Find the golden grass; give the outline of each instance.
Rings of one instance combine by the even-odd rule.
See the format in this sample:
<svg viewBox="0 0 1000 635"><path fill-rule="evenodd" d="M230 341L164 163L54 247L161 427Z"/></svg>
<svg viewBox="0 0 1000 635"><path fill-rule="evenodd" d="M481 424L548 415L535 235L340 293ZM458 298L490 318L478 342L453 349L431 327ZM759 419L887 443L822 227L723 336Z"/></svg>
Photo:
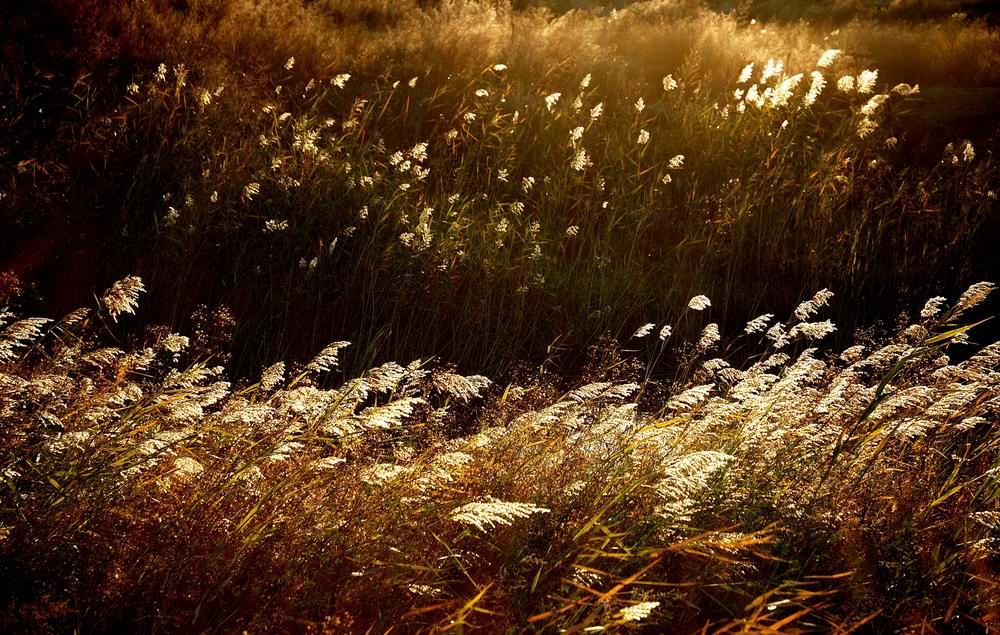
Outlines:
<svg viewBox="0 0 1000 635"><path fill-rule="evenodd" d="M889 292L904 281L915 291L943 281L955 287L988 271L979 255L992 249L986 228L996 212L993 163L983 146L973 164L940 165L945 144L987 140L988 129L942 128L941 117L973 99L968 89L995 81L981 65L962 64L977 47L988 60L997 35L979 24L859 22L840 27L757 23L670 3L636 3L618 14L519 12L472 3L442 3L423 11L399 6L373 27L330 16L333 5L285 3L191 3L186 12L148 4L72 15L100 47L87 62L101 68L101 51L132 62L115 75L84 73L63 88L36 74L21 78L44 112L71 112L37 154L29 149L46 116L28 108L10 137L25 140L7 199L19 229L7 233L8 248L34 251L58 222L106 237L120 260L95 276L105 279L127 266L157 291L150 317L183 326L197 305L228 306L236 320L237 369L242 373L285 356L306 356L335 336L367 343L359 366L373 359L440 354L473 370L501 371L524 356L539 359L556 339L578 353L604 333L621 334L701 290L725 299L734 315L796 303L801 288L835 286L861 298ZM752 61L758 75L770 58L784 63L783 77L807 72L795 100L802 99L821 53L831 47L845 52L825 74L828 85L816 106L736 114L735 78ZM877 90L885 93L899 81L922 82L922 94L893 98L880 112L879 134L862 140L854 132L866 97L836 91L836 79L882 61L916 60L893 75L880 68ZM394 172L388 155L430 142L429 176L409 192L357 186L361 177ZM413 255L397 238L412 233L428 207L435 248ZM579 173L571 169L570 130L587 128L584 149L596 168ZM922 39L930 50L953 50L955 63L933 65L897 43ZM313 161L296 145L304 130L331 160ZM669 186L664 167L677 154L688 158ZM872 317L838 314L846 334ZM82 299L79 287L62 292L65 310ZM550 114L542 98L558 91L564 98ZM585 115L600 102L607 112L591 125ZM329 83L342 72L353 76L342 89ZM248 183L260 183L263 195L245 196ZM17 213L29 207L49 210L47 217ZM540 184L529 194L520 185L528 176ZM675 91L662 90L667 74L679 83ZM94 199L95 173L105 193ZM633 106L641 96L649 106L640 113ZM151 81L163 62L164 80ZM725 105L738 116L718 117Z"/></svg>
<svg viewBox="0 0 1000 635"><path fill-rule="evenodd" d="M947 621L962 629L995 627L998 497L998 344L987 345L961 363L948 359L970 329L948 324L969 317L993 285L975 285L946 313L930 302L923 318L884 341L855 346L836 357L817 353L800 318L773 321L725 344L751 346L757 363L737 370L707 350L687 348L689 374L673 383L649 379L636 357L595 363L586 384L567 387L541 374L505 387L424 363L386 364L326 389L341 342L304 367L272 367L256 382L230 386L213 367L193 362L190 338L163 332L126 351L104 341L114 322L133 310L142 286L134 277L119 283L92 308L80 310L52 326L14 322L1 334L0 414L4 421L0 539L4 580L2 623L7 630L288 631L600 630L831 631L871 625L880 630ZM816 319L830 297L823 292L795 312ZM778 327L794 334L788 344L771 345ZM703 301L683 318L707 321Z"/></svg>
<svg viewBox="0 0 1000 635"><path fill-rule="evenodd" d="M773 20L765 3L748 3L726 16L693 1L638 2L610 10L515 9L504 3L436 2L188 0L184 2L54 2L20 8L6 24L0 80L0 306L0 373L0 630L224 632L535 631L777 632L996 628L997 615L999 358L986 301L997 271L998 174L995 161L998 32L967 18L949 18L947 1L861 12L850 2L816 14L810 3L777 7L812 21Z"/></svg>

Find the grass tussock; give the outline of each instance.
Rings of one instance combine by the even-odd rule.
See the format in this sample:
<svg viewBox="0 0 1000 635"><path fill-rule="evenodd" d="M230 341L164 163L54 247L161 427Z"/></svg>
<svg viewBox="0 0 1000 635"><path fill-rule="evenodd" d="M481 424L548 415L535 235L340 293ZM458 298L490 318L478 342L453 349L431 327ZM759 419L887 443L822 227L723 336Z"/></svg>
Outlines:
<svg viewBox="0 0 1000 635"><path fill-rule="evenodd" d="M949 307L943 297L929 300L918 319L890 338L831 352L812 345L835 328L819 318L832 294L822 290L783 322L767 314L749 322L740 336L721 343L715 323L707 324L698 342L674 344L670 324L649 324L636 332L635 348L681 348L689 370L673 382L651 379L634 352L610 366L596 360L586 384L565 388L540 375L505 387L423 362L384 364L352 378L338 374L339 341L304 366L273 365L254 383L229 384L218 367L191 361L189 337L162 331L123 349L107 341L118 320L133 310L143 283L131 277L114 285L94 308L77 310L59 322L5 317L0 402L4 428L2 558L4 578L32 581L3 587L3 628L167 631L242 630L369 632L404 624L411 630L520 629L618 630L653 625L673 631L821 631L948 624L961 629L996 626L1000 445L994 425L1000 405L1000 349L996 342L950 361L952 349L970 346L967 321L994 285L975 284ZM683 318L705 324L713 311L708 297L690 301ZM750 347L753 360L741 369L720 358L735 347Z"/></svg>

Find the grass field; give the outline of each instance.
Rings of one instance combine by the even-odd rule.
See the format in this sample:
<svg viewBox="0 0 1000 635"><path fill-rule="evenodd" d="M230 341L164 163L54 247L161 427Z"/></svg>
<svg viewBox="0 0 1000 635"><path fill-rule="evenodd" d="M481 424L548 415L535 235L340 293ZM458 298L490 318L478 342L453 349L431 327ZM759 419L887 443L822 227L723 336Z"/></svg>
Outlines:
<svg viewBox="0 0 1000 635"><path fill-rule="evenodd" d="M993 153L1000 135L1000 34L972 2L743 2L731 7L688 0L606 3L381 2L374 0L203 0L107 3L49 1L14 10L4 26L0 76L0 307L0 484L0 628L16 631L319 632L454 631L683 632L964 631L997 628L1000 542L1000 353L991 294L999 269L1000 180Z"/></svg>

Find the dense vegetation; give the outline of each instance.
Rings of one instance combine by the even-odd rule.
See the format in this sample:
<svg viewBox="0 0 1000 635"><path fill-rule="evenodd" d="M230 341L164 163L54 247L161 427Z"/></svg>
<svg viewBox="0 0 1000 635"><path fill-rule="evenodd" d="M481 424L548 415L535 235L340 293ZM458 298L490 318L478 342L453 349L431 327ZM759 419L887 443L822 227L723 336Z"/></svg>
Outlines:
<svg viewBox="0 0 1000 635"><path fill-rule="evenodd" d="M993 155L1000 131L1000 34L956 2L735 3L730 12L693 0L590 4L583 12L563 3L188 0L114 3L49 1L13 10L0 35L0 307L0 437L3 449L0 524L0 627L25 630L385 630L389 628L597 631L656 625L674 632L989 627L997 618L1000 366L988 299L998 271L999 178Z"/></svg>

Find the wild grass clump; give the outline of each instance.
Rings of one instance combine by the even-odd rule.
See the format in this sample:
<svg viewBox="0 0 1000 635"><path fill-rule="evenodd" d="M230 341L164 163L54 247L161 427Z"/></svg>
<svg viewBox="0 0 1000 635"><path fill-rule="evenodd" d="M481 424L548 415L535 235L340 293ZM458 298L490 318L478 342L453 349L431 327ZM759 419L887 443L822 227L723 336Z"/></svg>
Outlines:
<svg viewBox="0 0 1000 635"><path fill-rule="evenodd" d="M953 363L951 349L970 347L967 322L994 285L975 284L954 303L932 298L917 319L888 340L859 343L837 354L814 347L834 326L818 318L833 294L822 290L782 322L767 314L750 321L739 338L721 340L712 322L696 344L679 345L689 362L684 376L666 384L637 372L628 382L593 376L568 390L541 378L507 387L424 363L387 363L350 379L336 372L345 342L333 343L306 366L270 366L254 384L230 385L218 367L188 357L189 337L162 332L122 349L109 340L117 318L131 311L144 287L134 277L118 283L91 309L80 309L60 321L3 319L0 406L4 423L0 557L4 579L1 620L5 630L273 630L370 631L404 624L413 630L449 628L615 630L646 626L670 630L846 629L868 623L881 630L947 622L958 628L995 627L997 582L989 572L998 555L1000 468L995 422L1000 404L1000 344L977 347ZM656 323L635 334L655 351L674 346L670 325ZM754 354L742 369L719 357L719 347L750 346ZM691 300L684 319L707 322L712 302L702 297ZM663 400L642 398L659 389Z"/></svg>

